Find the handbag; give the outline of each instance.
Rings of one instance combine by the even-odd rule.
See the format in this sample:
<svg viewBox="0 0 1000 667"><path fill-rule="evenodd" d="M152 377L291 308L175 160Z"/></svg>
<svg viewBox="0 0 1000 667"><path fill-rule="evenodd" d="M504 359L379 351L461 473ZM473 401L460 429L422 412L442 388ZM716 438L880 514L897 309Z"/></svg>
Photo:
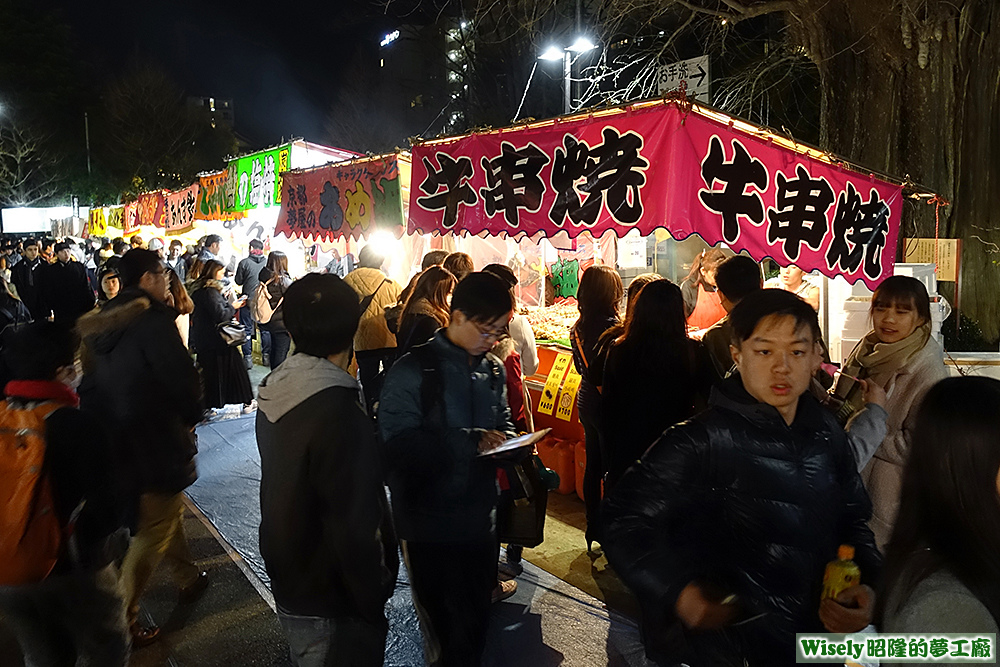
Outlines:
<svg viewBox="0 0 1000 667"><path fill-rule="evenodd" d="M234 319L234 320L223 322L218 325L217 330L220 336L227 345L231 347L235 347L243 344L246 340L247 335L245 327L240 323Z"/></svg>
<svg viewBox="0 0 1000 667"><path fill-rule="evenodd" d="M544 538L544 529L548 492L547 484L540 477L533 455L516 464L503 466L510 482L511 490L510 496L498 506L497 519L497 533L501 543L515 544L529 548L536 547L541 544Z"/></svg>

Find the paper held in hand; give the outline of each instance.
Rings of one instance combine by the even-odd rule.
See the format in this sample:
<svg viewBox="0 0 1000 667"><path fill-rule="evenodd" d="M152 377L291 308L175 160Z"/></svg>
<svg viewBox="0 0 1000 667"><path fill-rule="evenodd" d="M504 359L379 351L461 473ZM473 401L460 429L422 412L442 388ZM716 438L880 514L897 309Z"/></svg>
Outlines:
<svg viewBox="0 0 1000 667"><path fill-rule="evenodd" d="M551 431L551 427L545 429L506 440L494 449L481 453L477 456L490 456L533 445L543 439Z"/></svg>

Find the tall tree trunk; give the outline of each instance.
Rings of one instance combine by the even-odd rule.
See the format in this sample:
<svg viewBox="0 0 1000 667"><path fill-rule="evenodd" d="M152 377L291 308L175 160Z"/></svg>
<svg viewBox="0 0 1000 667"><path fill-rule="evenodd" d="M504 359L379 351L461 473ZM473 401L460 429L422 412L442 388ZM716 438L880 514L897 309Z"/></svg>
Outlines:
<svg viewBox="0 0 1000 667"><path fill-rule="evenodd" d="M793 35L819 69L821 83L823 147L867 167L906 178L941 195L952 205L941 209L940 236L964 239L962 311L977 321L988 338L1000 337L1000 266L1000 233L1000 6L991 0L967 0L949 3L901 1L892 12L869 0L824 2L818 10L789 16ZM902 237L935 235L935 207L922 200L909 199L904 209ZM915 13L909 5L920 5Z"/></svg>

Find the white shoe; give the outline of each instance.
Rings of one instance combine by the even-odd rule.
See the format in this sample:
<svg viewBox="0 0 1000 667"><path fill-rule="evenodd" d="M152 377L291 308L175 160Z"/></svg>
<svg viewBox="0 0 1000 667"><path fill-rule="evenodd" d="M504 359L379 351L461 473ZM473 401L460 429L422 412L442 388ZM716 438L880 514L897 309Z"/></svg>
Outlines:
<svg viewBox="0 0 1000 667"><path fill-rule="evenodd" d="M258 409L257 402L255 399L250 402L252 403L247 404L242 407L242 414L251 414Z"/></svg>

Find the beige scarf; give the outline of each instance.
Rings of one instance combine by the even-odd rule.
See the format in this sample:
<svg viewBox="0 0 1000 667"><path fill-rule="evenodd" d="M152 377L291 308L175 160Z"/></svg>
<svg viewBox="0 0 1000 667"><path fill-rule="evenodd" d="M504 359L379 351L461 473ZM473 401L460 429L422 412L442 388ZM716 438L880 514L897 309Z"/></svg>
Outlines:
<svg viewBox="0 0 1000 667"><path fill-rule="evenodd" d="M879 341L874 330L868 333L858 344L847 359L837 380L833 395L836 402L843 402L836 415L839 421L843 424L855 413L863 407L862 388L853 378L871 380L884 388L892 377L909 359L926 345L932 332L930 322L926 322L903 340L893 343L883 343Z"/></svg>

